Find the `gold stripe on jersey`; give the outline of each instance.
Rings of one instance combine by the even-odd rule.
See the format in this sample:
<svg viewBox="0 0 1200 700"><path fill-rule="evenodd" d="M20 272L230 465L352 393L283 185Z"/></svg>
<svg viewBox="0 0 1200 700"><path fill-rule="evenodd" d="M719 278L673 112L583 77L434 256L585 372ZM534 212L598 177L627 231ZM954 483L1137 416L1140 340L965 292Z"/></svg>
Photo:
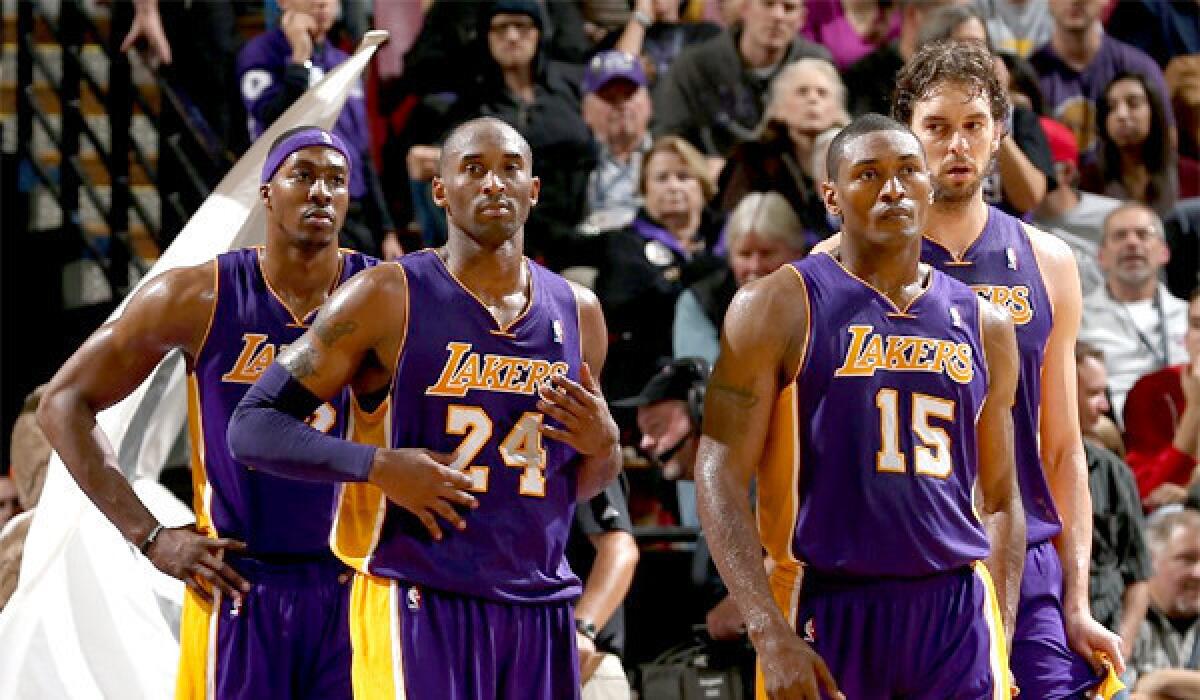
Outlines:
<svg viewBox="0 0 1200 700"><path fill-rule="evenodd" d="M798 512L798 488L800 469L800 453L798 420L799 404L797 386L794 382L787 386L780 394L772 410L763 456L757 474L757 522L762 541L770 558L779 566L800 566L791 549Z"/></svg>
<svg viewBox="0 0 1200 700"><path fill-rule="evenodd" d="M983 562L978 561L973 564L974 572L985 589L982 614L989 632L989 663L992 673L993 700L1012 700L1006 636L1000 606L989 570Z"/></svg>
<svg viewBox="0 0 1200 700"><path fill-rule="evenodd" d="M330 536L330 548L339 559L359 572L369 573L370 559L377 545L387 509L387 502L383 492L374 485L364 482L342 483L338 489L334 521ZM356 399L351 400L352 407L347 420L347 437L353 441L385 449L391 446L391 400L389 396L373 413L363 410Z"/></svg>
<svg viewBox="0 0 1200 700"><path fill-rule="evenodd" d="M185 588L180 627L180 653L175 692L175 700L207 700L214 697L215 687L215 652L217 615L213 611L219 603L219 591L214 591L215 603L206 602L190 588Z"/></svg>
<svg viewBox="0 0 1200 700"><path fill-rule="evenodd" d="M407 697L405 692L399 610L397 600L399 586L395 580L357 573L353 582L349 609L352 656L352 695L357 700L402 700Z"/></svg>
<svg viewBox="0 0 1200 700"><path fill-rule="evenodd" d="M212 520L211 509L211 486L207 477L203 418L198 378L195 373L188 373L188 424L191 447L191 465L193 493L193 503L197 529L210 537L219 537Z"/></svg>

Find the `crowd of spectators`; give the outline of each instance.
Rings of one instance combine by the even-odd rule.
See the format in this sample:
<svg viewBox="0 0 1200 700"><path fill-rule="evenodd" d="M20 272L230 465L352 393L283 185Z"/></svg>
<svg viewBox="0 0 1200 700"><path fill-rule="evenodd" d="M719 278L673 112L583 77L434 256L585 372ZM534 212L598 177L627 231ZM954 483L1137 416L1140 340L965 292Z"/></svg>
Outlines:
<svg viewBox="0 0 1200 700"><path fill-rule="evenodd" d="M611 341L603 388L611 399L638 396L670 358L715 358L722 320L736 288L799 256L839 229L821 199L825 147L850 117L869 111L889 112L895 75L922 42L948 38L985 43L1014 105L984 192L990 203L1064 238L1079 261L1085 301L1078 362L1082 429L1089 441L1096 537L1093 578L1096 616L1122 635L1139 673L1194 663L1200 654L1194 628L1200 607L1200 586L1166 582L1179 548L1200 549L1200 471L1200 296L1196 292L1200 247L1200 3L1150 0L426 0L408 11L383 11L379 0L374 17L403 42L350 98L335 128L357 151L352 211L343 244L388 257L445 239L445 222L428 195L445 133L464 120L488 114L510 123L529 141L543 189L525 232L528 254L594 288L604 308ZM232 57L224 35L214 64L229 67L208 86L191 85L216 131L233 144L247 144L354 47L356 25L338 0L277 0L276 20ZM671 509L647 508L639 495L608 494L620 518L594 503L581 533L597 542L640 525L696 525L682 488ZM681 434L658 446L669 419L651 425L658 400L618 413L631 456L640 444L646 463L663 467L663 451L695 436L695 415L674 404ZM152 1L140 1L131 40L144 39L165 64L173 54ZM212 108L226 82L241 95L218 115ZM1148 553L1142 538L1142 511L1151 514ZM605 651L621 651L611 631L598 642ZM710 620L724 635L738 625ZM1200 555L1186 560L1195 579Z"/></svg>

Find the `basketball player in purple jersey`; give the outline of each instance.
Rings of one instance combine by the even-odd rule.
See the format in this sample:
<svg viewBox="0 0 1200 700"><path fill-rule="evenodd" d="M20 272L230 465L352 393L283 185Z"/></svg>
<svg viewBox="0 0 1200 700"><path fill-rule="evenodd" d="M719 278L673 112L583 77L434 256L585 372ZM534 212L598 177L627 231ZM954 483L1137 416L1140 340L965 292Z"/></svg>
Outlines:
<svg viewBox="0 0 1200 700"><path fill-rule="evenodd" d="M179 698L350 698L349 571L329 551L334 491L330 485L287 480L249 469L231 457L225 439L227 422L239 400L282 348L299 337L328 295L356 273L377 263L374 259L336 247L347 206L350 157L340 138L322 129L304 126L284 133L272 146L262 172L261 198L267 214L266 247L231 251L201 265L167 271L137 292L119 318L98 329L53 377L39 411L39 421L77 483L120 532L161 570L187 583L181 629L181 658L176 691ZM182 349L187 361L196 527L163 528L139 500L119 471L109 441L96 425L95 414L130 394L170 351ZM309 419L316 428L339 436L346 430L350 403L348 391L315 408Z"/></svg>
<svg viewBox="0 0 1200 700"><path fill-rule="evenodd" d="M912 58L898 76L892 115L912 128L925 149L933 178L935 197L923 243L922 260L973 287L980 295L1009 310L1016 325L1021 368L1014 411L1014 448L1027 525L1027 555L1012 656L1014 678L1024 697L1051 700L1080 697L1096 688L1105 665L1119 674L1125 670L1118 637L1091 618L1088 591L1091 538L1091 508L1085 457L1077 421L1074 345L1082 311L1078 273L1072 252L1062 241L984 203L981 185L1003 138L1003 126L1011 107L1005 89L995 78L992 55L979 43L949 41L927 45Z"/></svg>
<svg viewBox="0 0 1200 700"><path fill-rule="evenodd" d="M932 193L920 144L907 127L878 114L857 118L834 139L829 150L829 178L822 189L828 210L842 217L843 244L835 254L814 254L740 290L727 315L719 358L709 383L697 481L700 516L716 563L746 621L761 664L760 695L775 699L843 697L855 700L1010 698L1005 632L1013 628L1025 530L1013 465L1011 411L1017 375L1015 333L1007 313L979 299L968 287L920 262L920 234ZM757 534L746 493L757 475ZM761 564L760 547L765 547L772 563L769 576Z"/></svg>
<svg viewBox="0 0 1200 700"><path fill-rule="evenodd" d="M581 586L563 557L575 503L599 492L619 471L618 434L596 380L605 359L607 332L596 297L522 256L523 225L540 192L527 143L512 127L486 117L458 126L446 141L432 196L447 213L449 239L444 248L419 252L369 270L333 296L309 332L287 350L244 399L228 429L233 452L258 467L281 474L311 474L342 483L333 538L335 552L358 570L351 598L355 698L437 698L441 700L559 700L580 695L572 604ZM349 382L361 396L390 387L389 415L374 421L377 447L336 440L306 427L301 418ZM388 503L410 486L395 474L395 465L433 460L452 465L470 478L472 497L459 498L448 484L442 491L463 510L440 505L418 518Z"/></svg>

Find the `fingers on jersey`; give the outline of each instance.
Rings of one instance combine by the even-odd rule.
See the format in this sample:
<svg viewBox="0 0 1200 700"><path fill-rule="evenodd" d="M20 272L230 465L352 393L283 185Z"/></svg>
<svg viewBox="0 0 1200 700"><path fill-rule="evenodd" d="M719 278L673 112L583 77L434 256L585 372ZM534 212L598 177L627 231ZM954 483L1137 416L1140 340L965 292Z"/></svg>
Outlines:
<svg viewBox="0 0 1200 700"><path fill-rule="evenodd" d="M410 512L419 519L434 540L440 540L443 535L438 517L461 531L467 524L455 506L474 508L479 504L475 497L466 492L473 484L469 475L449 466L455 456L422 449L379 450L376 457L377 465L372 471L372 482L381 489L390 500Z"/></svg>

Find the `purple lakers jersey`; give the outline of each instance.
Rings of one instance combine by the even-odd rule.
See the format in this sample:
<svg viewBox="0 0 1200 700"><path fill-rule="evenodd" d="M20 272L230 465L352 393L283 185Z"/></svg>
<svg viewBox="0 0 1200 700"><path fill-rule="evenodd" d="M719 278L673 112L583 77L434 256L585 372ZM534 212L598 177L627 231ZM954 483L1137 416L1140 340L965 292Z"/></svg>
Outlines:
<svg viewBox="0 0 1200 700"><path fill-rule="evenodd" d="M818 254L791 265L803 283L809 306L809 339L797 378L783 390L775 407L759 479L759 524L771 558L785 566L801 562L821 575L855 577L918 577L966 566L987 556L990 543L971 501L978 473L976 421L986 395L988 379L981 337L979 301L969 288L932 269L926 290L903 309L853 275L829 254Z"/></svg>
<svg viewBox="0 0 1200 700"><path fill-rule="evenodd" d="M315 554L327 550L333 510L333 485L286 480L249 467L231 458L225 435L231 415L245 393L274 360L283 347L301 337L316 312L304 319L296 319L275 293L260 264L260 248L248 248L224 253L216 257L216 303L206 336L188 376L189 414L195 505L198 527L211 535L243 540L252 554ZM344 390L338 398L321 406L308 421L316 428L338 436L344 436L350 391ZM338 285L377 260L354 252L341 251Z"/></svg>
<svg viewBox="0 0 1200 700"><path fill-rule="evenodd" d="M1053 538L1062 528L1044 472L1039 452L1039 415L1041 396L1041 371L1046 345L1053 323L1051 303L1029 239L1021 221L989 206L989 218L981 234L960 259L956 259L946 249L929 239L923 239L922 259L972 288L984 298L1007 310L1014 320L1020 359L1019 377L1013 414L1015 462L1027 524L1027 542L1031 545Z"/></svg>
<svg viewBox="0 0 1200 700"><path fill-rule="evenodd" d="M423 251L400 258L408 289L408 324L393 381L389 416L375 417L376 440L395 448L424 448L457 455L455 465L470 474L479 507L465 514L466 530L444 529L444 539L434 543L423 526L411 513L385 500L377 489L367 484L342 485L332 548L345 562L363 572L449 592L507 602L547 602L576 598L581 586L565 560L564 551L572 520L576 488L573 448L543 437L539 429L545 419L536 407L538 386L554 374L578 380L582 362L578 313L574 292L563 278L530 261L531 297L526 312L502 328L483 304L451 275L436 251ZM358 439L370 431L360 425L353 428Z"/></svg>

